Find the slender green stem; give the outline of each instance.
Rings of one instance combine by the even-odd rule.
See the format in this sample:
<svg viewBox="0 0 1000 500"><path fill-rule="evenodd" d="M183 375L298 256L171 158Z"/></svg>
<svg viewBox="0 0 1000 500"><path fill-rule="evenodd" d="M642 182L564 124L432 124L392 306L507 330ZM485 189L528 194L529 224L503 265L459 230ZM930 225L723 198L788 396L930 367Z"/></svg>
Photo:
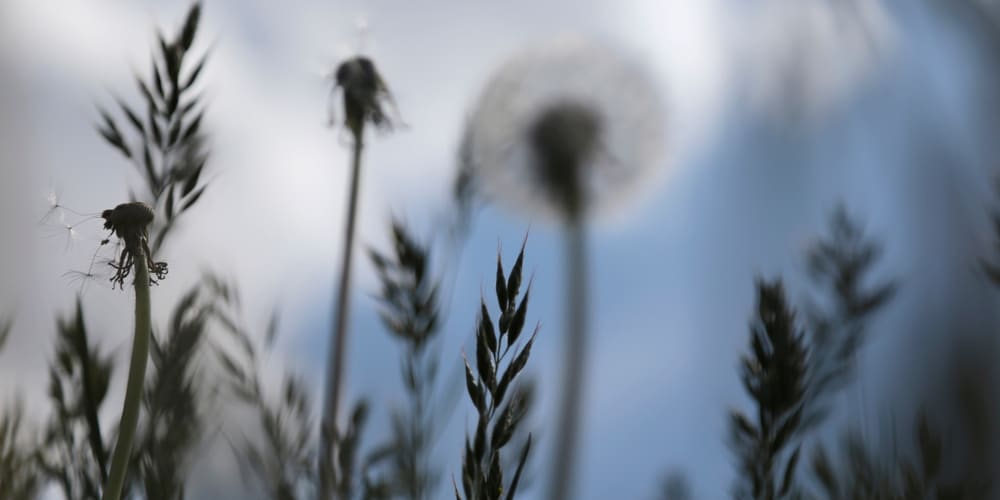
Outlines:
<svg viewBox="0 0 1000 500"><path fill-rule="evenodd" d="M588 288L586 254L586 238L584 224L580 217L573 217L568 223L565 236L566 250L566 329L564 337L566 342L561 397L553 460L553 469L548 498L552 500L567 500L573 497L574 471L578 452L579 434L582 419L583 395L588 340L586 315Z"/></svg>
<svg viewBox="0 0 1000 500"><path fill-rule="evenodd" d="M103 493L103 500L120 500L129 463L132 445L137 426L148 355L151 330L150 295L150 283L147 265L147 257L141 245L134 245L138 248L133 250L135 298L135 328L133 346L121 419L118 439L113 453L108 482Z"/></svg>
<svg viewBox="0 0 1000 500"><path fill-rule="evenodd" d="M351 263L352 262L361 167L361 156L363 148L362 134L359 130L354 136L354 145L349 202L339 285L335 299L334 321L327 361L326 396L321 425L318 474L319 478L319 500L330 499L333 488L332 481L332 449L342 395L345 354L347 346L347 331L350 297Z"/></svg>

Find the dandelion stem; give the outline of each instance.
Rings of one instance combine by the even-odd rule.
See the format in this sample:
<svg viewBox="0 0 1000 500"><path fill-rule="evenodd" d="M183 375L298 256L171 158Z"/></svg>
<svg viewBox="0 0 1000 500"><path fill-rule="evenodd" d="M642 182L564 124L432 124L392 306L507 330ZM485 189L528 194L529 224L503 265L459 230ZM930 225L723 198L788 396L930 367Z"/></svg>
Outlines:
<svg viewBox="0 0 1000 500"><path fill-rule="evenodd" d="M103 494L103 500L120 500L131 453L132 444L137 426L148 355L151 330L150 295L150 281L147 263L147 256L142 245L135 245L134 253L135 319L135 328L132 352L118 438L113 455L108 482Z"/></svg>
<svg viewBox="0 0 1000 500"><path fill-rule="evenodd" d="M587 277L585 224L581 216L572 216L567 224L565 237L566 249L566 321L563 375L561 397L553 460L553 469L548 498L552 500L566 500L573 497L574 470L578 451L578 436L582 418L583 393L587 352Z"/></svg>
<svg viewBox="0 0 1000 500"><path fill-rule="evenodd" d="M339 285L336 298L332 336L327 360L326 397L321 426L319 457L319 500L330 499L332 490L332 451L342 392L345 356L347 345L347 330L350 296L349 292L359 186L361 170L361 156L363 148L362 132L359 126L354 135L353 161L347 220Z"/></svg>

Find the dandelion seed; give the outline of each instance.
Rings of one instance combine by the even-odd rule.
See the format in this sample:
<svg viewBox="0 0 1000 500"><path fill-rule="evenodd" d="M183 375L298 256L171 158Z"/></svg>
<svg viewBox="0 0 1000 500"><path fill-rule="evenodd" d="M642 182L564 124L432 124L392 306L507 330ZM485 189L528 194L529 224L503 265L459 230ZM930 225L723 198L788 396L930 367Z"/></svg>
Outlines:
<svg viewBox="0 0 1000 500"><path fill-rule="evenodd" d="M60 198L58 193L54 188L50 188L45 194L45 198L48 208L41 218L39 220L38 224L45 224L54 213L61 212Z"/></svg>
<svg viewBox="0 0 1000 500"><path fill-rule="evenodd" d="M73 241L79 238L79 232L72 226L67 225L66 227L68 231L68 236L65 250L64 251L68 252L71 246Z"/></svg>
<svg viewBox="0 0 1000 500"><path fill-rule="evenodd" d="M53 188L47 193L46 198L50 206L54 208L59 205L59 199L57 194Z"/></svg>
<svg viewBox="0 0 1000 500"><path fill-rule="evenodd" d="M60 193L54 188L50 188L50 190L46 192L45 199L49 208L38 223L42 224L55 213L60 213L60 217L65 218L64 211L80 217L94 218L97 214L82 213L75 210L62 204Z"/></svg>
<svg viewBox="0 0 1000 500"><path fill-rule="evenodd" d="M85 239L83 235L77 228L82 225L96 219L96 215L80 213L57 203L51 207L47 213L40 219L39 224L45 232L47 238L61 237L65 237L65 245L64 252L68 252L72 247L74 242ZM70 221L67 213L75 215L82 218L78 220ZM58 214L58 222L51 222L54 214Z"/></svg>
<svg viewBox="0 0 1000 500"><path fill-rule="evenodd" d="M79 284L78 292L82 295L86 293L86 288L92 283L107 289L113 289L112 282L112 274L110 270L115 268L116 258L122 250L122 240L116 240L114 244L109 246L111 239L107 238L100 242L93 254L86 271L72 270L62 274L70 284Z"/></svg>

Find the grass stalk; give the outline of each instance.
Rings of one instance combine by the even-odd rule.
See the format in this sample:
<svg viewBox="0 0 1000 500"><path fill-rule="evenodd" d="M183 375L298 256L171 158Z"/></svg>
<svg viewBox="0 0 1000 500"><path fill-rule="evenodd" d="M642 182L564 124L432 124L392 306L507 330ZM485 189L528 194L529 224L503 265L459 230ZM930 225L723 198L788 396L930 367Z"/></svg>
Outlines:
<svg viewBox="0 0 1000 500"><path fill-rule="evenodd" d="M583 395L588 336L587 329L587 271L585 222L575 215L567 224L565 237L566 249L566 323L562 389L553 459L552 477L547 498L554 500L567 500L573 497L573 483L582 417Z"/></svg>
<svg viewBox="0 0 1000 500"><path fill-rule="evenodd" d="M133 262L135 275L134 283L136 296L135 303L135 328L132 352L118 438L112 458L108 481L102 496L103 500L117 500L121 498L133 442L137 426L149 349L151 330L150 291L150 280L146 254L143 245L135 245Z"/></svg>
<svg viewBox="0 0 1000 500"><path fill-rule="evenodd" d="M345 358L345 352L347 348L348 322L350 303L350 286L359 188L361 169L361 158L363 147L363 136L360 126L354 135L353 156L348 210L339 284L335 301L333 330L327 359L326 396L321 424L319 458L319 500L329 500L332 489L332 450L342 395Z"/></svg>

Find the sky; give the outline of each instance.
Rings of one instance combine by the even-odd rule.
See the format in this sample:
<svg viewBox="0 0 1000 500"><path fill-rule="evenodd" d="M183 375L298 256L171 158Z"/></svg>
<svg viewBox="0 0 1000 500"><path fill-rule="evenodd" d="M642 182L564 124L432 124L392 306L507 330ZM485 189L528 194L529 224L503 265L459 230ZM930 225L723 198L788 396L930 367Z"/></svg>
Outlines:
<svg viewBox="0 0 1000 500"><path fill-rule="evenodd" d="M320 388L345 208L349 153L339 131L326 127L330 68L359 50L374 59L391 89L406 127L369 139L361 194L359 240L384 248L390 215L402 216L422 234L442 236L460 139L468 114L490 75L511 53L557 36L585 36L616 47L646 66L666 102L665 154L657 175L628 203L595 223L591 232L592 327L578 499L650 498L665 471L677 469L689 476L696 498L725 498L734 473L726 442L727 411L748 405L737 376L738 357L746 347L755 276L785 276L793 299L807 294L802 253L821 232L833 206L843 201L886 246L879 278L900 277L907 288L876 322L874 340L863 350L858 383L846 394L837 418L875 419L889 395L923 368L941 366L931 353L949 341L932 320L958 314L984 326L998 321L969 265L990 250L991 142L985 131L982 56L960 24L921 2L790 0L673 0L512 2L356 2L214 0L206 4L196 49L212 51L202 82L209 108L205 125L211 144L211 187L162 253L172 273L154 292L154 303L168 304L207 268L238 280L249 322L263 325L274 306L283 312L279 352L269 370L293 367ZM0 229L5 236L0 253L0 308L17 318L11 344L0 356L0 388L11 398L19 393L35 416L43 413L46 365L54 336L53 313L69 313L76 289L62 277L65 270L85 265L100 237L99 224L68 246L60 233L38 223L53 189L67 206L90 213L123 201L139 178L94 132L98 105L110 105L115 94L134 100L132 73L144 71L156 26L173 33L189 3L113 0L102 2L7 0L0 9ZM541 381L539 406L531 422L542 438L534 463L547 463L561 357L563 250L558 226L490 205L477 214L468 238L457 248L435 239L450 290L441 342L442 373L452 373L470 343L480 290L490 290L497 249L509 264L527 232L526 271L534 278L529 321L542 324L529 372ZM371 394L382 409L401 403L397 345L378 323L373 269L360 258L355 268L349 396ZM125 295L94 287L84 297L92 330L122 361L128 352L128 329L113 318L130 307ZM201 459L193 498L242 497L228 446L215 446ZM473 410L463 397L435 451L448 477L459 474L462 431L474 426ZM542 498L540 479L523 498ZM105 418L112 420L120 399L111 398ZM386 420L376 412L373 440Z"/></svg>

